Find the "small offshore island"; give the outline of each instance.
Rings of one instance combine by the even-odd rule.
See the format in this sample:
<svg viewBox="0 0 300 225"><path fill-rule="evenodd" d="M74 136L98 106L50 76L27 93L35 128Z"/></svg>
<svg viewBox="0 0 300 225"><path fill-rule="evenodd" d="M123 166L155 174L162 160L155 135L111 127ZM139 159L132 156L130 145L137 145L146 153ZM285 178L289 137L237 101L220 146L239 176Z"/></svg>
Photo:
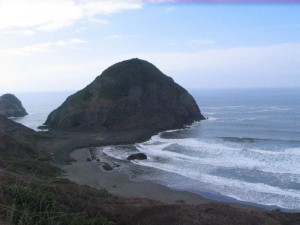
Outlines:
<svg viewBox="0 0 300 225"><path fill-rule="evenodd" d="M234 225L249 224L284 224L288 225L299 224L300 214L290 214L277 211L269 211L245 206L221 203L203 198L195 194L185 192L175 191L163 186L145 182L141 183L131 181L126 175L114 170L120 165L102 165L112 171L99 170L100 163L93 155L93 147L141 142L162 131L182 128L195 122L205 119L192 96L184 89L150 63L139 59L131 59L116 64L110 67L85 88L71 96L59 107L50 114L44 126L50 131L36 132L0 115L0 123L0 224L13 224L144 224L196 224L229 224ZM86 160L86 155L91 155L92 162Z"/></svg>
<svg viewBox="0 0 300 225"><path fill-rule="evenodd" d="M5 117L22 117L27 115L28 114L24 108L21 102L17 97L12 94L5 94L1 96L0 97L0 115L1 115Z"/></svg>

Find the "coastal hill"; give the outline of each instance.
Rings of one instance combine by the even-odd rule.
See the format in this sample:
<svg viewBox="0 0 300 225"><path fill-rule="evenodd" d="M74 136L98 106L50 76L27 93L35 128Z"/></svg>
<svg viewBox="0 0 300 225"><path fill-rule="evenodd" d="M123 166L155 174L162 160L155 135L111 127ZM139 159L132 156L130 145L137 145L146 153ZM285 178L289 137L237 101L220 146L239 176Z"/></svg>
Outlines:
<svg viewBox="0 0 300 225"><path fill-rule="evenodd" d="M22 104L20 100L12 94L5 94L1 96L0 97L0 115L7 117L22 117L28 114L22 105Z"/></svg>
<svg viewBox="0 0 300 225"><path fill-rule="evenodd" d="M107 69L90 84L83 89L67 98L63 104L49 115L45 123L49 128L53 128L58 130L91 131L112 131L147 130L152 132L156 132L169 129L181 128L196 121L205 119L201 113L193 97L183 88L172 80L173 79L165 75L152 64L146 61L138 59L132 59L116 63Z"/></svg>

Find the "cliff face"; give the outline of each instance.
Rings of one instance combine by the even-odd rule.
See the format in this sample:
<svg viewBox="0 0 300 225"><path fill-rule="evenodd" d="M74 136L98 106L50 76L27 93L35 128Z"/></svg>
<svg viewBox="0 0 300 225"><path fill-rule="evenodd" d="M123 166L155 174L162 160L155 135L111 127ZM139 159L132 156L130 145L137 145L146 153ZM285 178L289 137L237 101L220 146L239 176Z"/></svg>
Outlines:
<svg viewBox="0 0 300 225"><path fill-rule="evenodd" d="M45 123L48 127L61 130L94 131L110 131L119 130L146 129L156 131L179 128L198 120L205 119L202 115L193 97L183 88L174 82L173 79L165 75L153 65L146 61L138 59L132 59L115 64L108 68L89 85L85 88L71 96L58 108L49 115Z"/></svg>
<svg viewBox="0 0 300 225"><path fill-rule="evenodd" d="M22 117L26 115L28 114L22 105L21 101L13 95L11 94L5 94L0 97L0 115L7 117Z"/></svg>

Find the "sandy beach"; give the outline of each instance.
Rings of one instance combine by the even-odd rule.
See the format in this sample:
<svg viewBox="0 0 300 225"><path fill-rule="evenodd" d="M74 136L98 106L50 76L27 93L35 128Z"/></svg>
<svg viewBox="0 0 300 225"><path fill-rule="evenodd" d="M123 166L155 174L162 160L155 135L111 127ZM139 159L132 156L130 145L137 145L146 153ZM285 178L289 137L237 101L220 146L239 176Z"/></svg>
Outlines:
<svg viewBox="0 0 300 225"><path fill-rule="evenodd" d="M89 149L85 148L83 149L75 150L70 154L71 158L75 160L69 165L63 166L66 178L79 184L86 185L100 189L105 189L111 193L124 197L133 198L147 198L171 204L180 204L184 203L197 204L203 204L211 201L199 195L184 191L179 191L173 190L163 185L153 183L145 181L142 182L131 180L128 175L118 171L115 169L111 171L105 171L102 167L103 163L101 163L102 159L100 157L100 162L94 161L87 161L86 159L90 157Z"/></svg>

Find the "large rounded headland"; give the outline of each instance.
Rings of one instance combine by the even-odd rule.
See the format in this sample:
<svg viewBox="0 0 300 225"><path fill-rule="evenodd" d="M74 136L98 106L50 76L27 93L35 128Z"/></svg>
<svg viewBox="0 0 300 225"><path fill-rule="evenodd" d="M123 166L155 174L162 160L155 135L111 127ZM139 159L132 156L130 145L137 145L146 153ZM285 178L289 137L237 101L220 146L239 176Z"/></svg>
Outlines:
<svg viewBox="0 0 300 225"><path fill-rule="evenodd" d="M172 78L167 76L152 64L146 61L135 58L117 63L108 68L90 84L87 87L68 97L64 103L49 115L45 124L50 128L59 130L76 131L123 131L136 129L153 131L159 131L180 128L199 120L205 119L201 113L193 97L182 87L174 82Z"/></svg>

